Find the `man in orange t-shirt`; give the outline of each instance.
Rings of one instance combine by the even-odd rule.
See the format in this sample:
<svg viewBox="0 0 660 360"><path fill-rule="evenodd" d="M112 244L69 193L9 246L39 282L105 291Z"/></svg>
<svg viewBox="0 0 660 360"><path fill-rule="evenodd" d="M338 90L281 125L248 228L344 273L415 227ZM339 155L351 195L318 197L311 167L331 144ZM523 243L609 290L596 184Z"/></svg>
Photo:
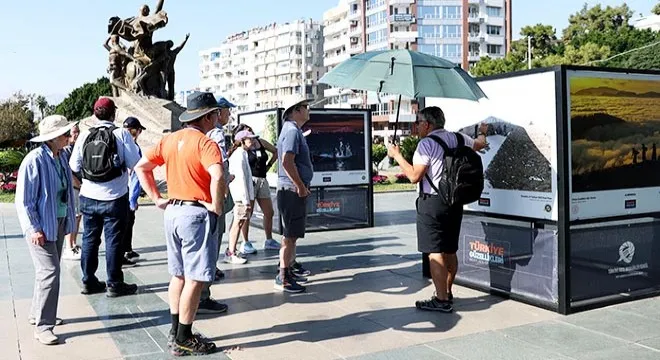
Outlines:
<svg viewBox="0 0 660 360"><path fill-rule="evenodd" d="M154 148L147 152L135 168L144 190L159 208L164 209L164 229L167 243L168 269L172 276L169 286L169 297L172 326L168 339L169 351L176 356L209 354L217 348L214 343L192 334L192 326L204 284L214 280L218 251L218 217L223 215L225 185L223 180L222 157L217 144L204 134L214 128L218 120L219 108L213 94L206 92L197 92L188 97L188 109L178 118L186 127L164 137ZM169 199L162 199L154 179L153 168L165 164Z"/></svg>

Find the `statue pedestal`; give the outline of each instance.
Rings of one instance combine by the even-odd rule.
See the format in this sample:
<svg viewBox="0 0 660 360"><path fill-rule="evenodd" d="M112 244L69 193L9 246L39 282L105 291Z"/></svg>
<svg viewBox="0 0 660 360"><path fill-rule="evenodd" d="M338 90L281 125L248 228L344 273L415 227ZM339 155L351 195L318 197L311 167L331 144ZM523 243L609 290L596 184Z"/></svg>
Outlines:
<svg viewBox="0 0 660 360"><path fill-rule="evenodd" d="M156 145L166 132L175 131L181 127L178 119L180 115L185 109L173 101L164 99L143 97L132 93L123 92L120 97L109 97L114 101L117 108L116 118L115 122L116 126L121 127L125 119L131 116L137 118L146 129L142 133L138 139L138 143L142 149L143 153L152 147ZM80 121L80 126L82 132L95 124L97 120L93 115ZM165 171L164 167L159 167L153 171L157 180L163 180L165 177Z"/></svg>

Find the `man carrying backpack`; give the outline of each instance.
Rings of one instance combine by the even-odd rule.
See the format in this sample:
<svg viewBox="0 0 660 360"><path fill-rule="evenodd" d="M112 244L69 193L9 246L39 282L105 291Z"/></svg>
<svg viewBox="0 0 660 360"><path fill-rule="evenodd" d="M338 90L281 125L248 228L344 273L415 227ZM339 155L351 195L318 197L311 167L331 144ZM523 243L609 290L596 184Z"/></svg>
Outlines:
<svg viewBox="0 0 660 360"><path fill-rule="evenodd" d="M81 172L83 180L80 192L80 210L83 215L83 241L81 263L83 278L83 288L81 292L87 295L106 291L106 284L98 280L95 274L98 267L98 254L102 233L105 233L107 280L107 297L114 297L134 294L137 290L137 284L125 284L122 270L123 242L129 211L128 186L128 169L132 169L140 159L138 147L128 130L114 125L116 110L114 102L108 98L99 98L94 105L93 111L98 123L87 131L81 134L73 149L70 161L70 166L73 172Z"/></svg>
<svg viewBox="0 0 660 360"><path fill-rule="evenodd" d="M418 251L429 254L431 273L436 292L430 300L416 301L416 308L423 310L452 312L453 296L451 290L458 266L457 256L458 244L463 212L463 205L478 200L483 190L483 168L480 156L475 152L487 146L485 135L488 129L486 123L479 126L479 136L474 140L464 134L447 132L444 128L445 124L444 114L440 108L434 106L425 108L418 113L416 123L421 139L414 154L412 165L407 162L401 154L398 146L394 145L388 149L388 155L395 159L408 179L413 183L420 183L418 187L419 196L416 202L417 220Z"/></svg>

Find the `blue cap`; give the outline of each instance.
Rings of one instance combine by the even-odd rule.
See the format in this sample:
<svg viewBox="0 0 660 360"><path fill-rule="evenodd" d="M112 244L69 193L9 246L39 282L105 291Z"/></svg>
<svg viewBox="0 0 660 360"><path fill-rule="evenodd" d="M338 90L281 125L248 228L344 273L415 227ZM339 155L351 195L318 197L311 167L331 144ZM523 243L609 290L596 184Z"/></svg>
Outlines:
<svg viewBox="0 0 660 360"><path fill-rule="evenodd" d="M133 129L137 129L146 130L146 129L140 122L137 118L133 117L127 117L124 122L123 125L124 128Z"/></svg>
<svg viewBox="0 0 660 360"><path fill-rule="evenodd" d="M233 104L223 97L219 97L217 101L218 106L221 108L233 108L237 106Z"/></svg>

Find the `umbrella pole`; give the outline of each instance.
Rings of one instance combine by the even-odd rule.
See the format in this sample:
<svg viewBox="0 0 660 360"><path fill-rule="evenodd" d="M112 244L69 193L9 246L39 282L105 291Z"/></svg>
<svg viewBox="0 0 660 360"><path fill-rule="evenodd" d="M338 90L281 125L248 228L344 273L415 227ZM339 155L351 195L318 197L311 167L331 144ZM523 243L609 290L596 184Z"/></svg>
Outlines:
<svg viewBox="0 0 660 360"><path fill-rule="evenodd" d="M399 95L398 100L396 115L396 117L394 127L393 143L396 144L398 144L398 139L397 141L396 135L398 127L399 118L401 103L401 95Z"/></svg>

